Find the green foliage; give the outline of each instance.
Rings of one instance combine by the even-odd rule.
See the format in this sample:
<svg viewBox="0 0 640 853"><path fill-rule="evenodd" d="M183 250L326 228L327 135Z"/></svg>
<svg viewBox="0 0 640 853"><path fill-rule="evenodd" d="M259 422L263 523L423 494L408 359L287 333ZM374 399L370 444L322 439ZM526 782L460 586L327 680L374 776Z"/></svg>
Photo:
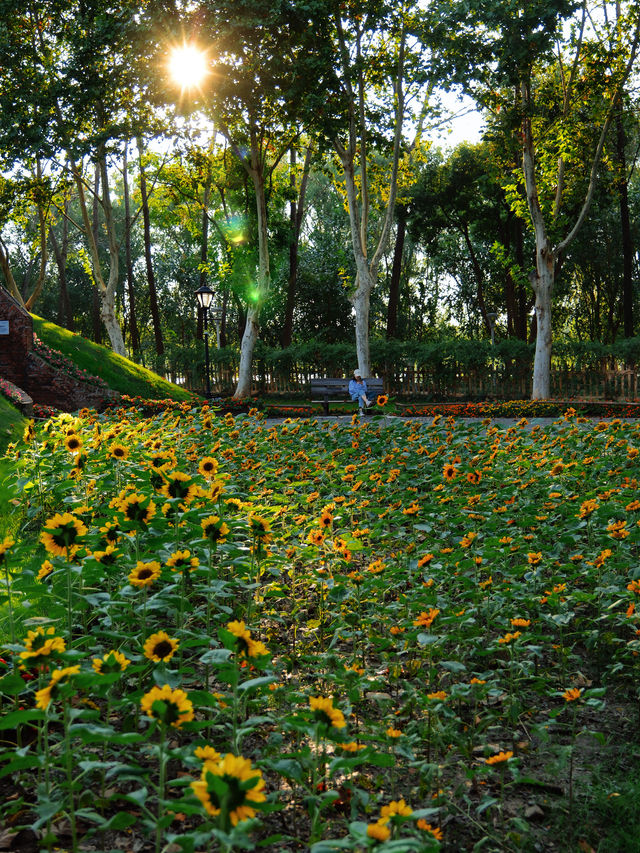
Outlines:
<svg viewBox="0 0 640 853"><path fill-rule="evenodd" d="M26 420L14 406L0 393L0 455L3 453L9 443L17 441L25 427ZM2 479L2 472L0 469L0 479Z"/></svg>

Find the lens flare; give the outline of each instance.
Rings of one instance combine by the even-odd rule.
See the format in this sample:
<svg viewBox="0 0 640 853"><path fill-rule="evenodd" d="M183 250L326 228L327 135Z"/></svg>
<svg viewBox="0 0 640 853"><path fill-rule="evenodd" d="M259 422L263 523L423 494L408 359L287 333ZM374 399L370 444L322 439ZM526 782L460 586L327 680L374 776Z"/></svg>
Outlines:
<svg viewBox="0 0 640 853"><path fill-rule="evenodd" d="M208 56L194 44L187 43L173 49L169 55L168 68L172 80L184 89L198 87L209 73L208 64Z"/></svg>

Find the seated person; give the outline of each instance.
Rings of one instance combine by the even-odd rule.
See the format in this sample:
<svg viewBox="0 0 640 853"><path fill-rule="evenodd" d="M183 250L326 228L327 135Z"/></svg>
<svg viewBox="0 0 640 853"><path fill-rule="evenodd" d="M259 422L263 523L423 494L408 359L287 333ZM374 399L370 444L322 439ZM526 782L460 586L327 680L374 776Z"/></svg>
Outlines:
<svg viewBox="0 0 640 853"><path fill-rule="evenodd" d="M355 369L353 377L350 381L348 390L352 401L358 401L360 410L361 410L374 404L367 399L367 385L363 378L359 369Z"/></svg>

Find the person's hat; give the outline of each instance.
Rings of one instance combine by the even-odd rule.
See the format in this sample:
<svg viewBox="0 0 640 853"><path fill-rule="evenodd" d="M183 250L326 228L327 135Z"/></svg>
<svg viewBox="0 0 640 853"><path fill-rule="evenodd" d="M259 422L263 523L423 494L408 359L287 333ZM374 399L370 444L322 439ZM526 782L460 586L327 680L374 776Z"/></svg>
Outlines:
<svg viewBox="0 0 640 853"><path fill-rule="evenodd" d="M355 369L354 372L354 376L359 377L361 377L361 372L359 369Z"/></svg>

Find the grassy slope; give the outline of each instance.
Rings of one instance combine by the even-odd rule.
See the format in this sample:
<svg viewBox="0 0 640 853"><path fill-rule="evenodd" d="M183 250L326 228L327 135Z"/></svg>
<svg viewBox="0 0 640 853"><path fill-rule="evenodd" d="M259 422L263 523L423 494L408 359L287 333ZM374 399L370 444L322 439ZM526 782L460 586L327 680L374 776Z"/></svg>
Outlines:
<svg viewBox="0 0 640 853"><path fill-rule="evenodd" d="M0 457L4 452L9 442L15 441L21 437L26 421L26 420L21 414L4 396L0 394Z"/></svg>
<svg viewBox="0 0 640 853"><path fill-rule="evenodd" d="M95 344L80 336L34 315L34 331L43 342L51 348L59 351L75 362L77 366L102 379L113 389L121 393L151 399L163 399L168 398L180 401L190 399L190 394L178 386L163 379L151 371L127 359L116 354L109 348Z"/></svg>

